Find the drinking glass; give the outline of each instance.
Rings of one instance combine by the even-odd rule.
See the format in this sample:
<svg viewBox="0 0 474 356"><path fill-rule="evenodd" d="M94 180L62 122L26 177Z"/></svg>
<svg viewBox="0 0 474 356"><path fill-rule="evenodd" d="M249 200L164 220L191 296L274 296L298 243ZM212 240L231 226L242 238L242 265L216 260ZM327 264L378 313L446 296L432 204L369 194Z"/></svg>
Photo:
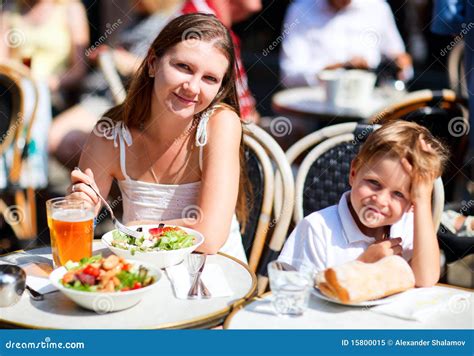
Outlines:
<svg viewBox="0 0 474 356"><path fill-rule="evenodd" d="M61 265L59 262L58 255L56 248L56 240L54 235L54 231L52 228L52 205L54 202L58 202L67 198L63 197L55 197L57 198L53 198L46 201L47 222L50 233L50 242L52 250L53 262L55 267L57 267Z"/></svg>
<svg viewBox="0 0 474 356"><path fill-rule="evenodd" d="M87 201L68 198L64 198L50 203L51 225L50 229L52 240L54 240L52 247L53 260L56 267L63 265L70 260L76 262L80 261L83 257L91 257L92 253L92 245L94 233L93 218L94 220L94 206Z"/></svg>
<svg viewBox="0 0 474 356"><path fill-rule="evenodd" d="M273 299L272 300L273 307L278 315L291 316L298 316L303 314L307 307L311 288L314 282L314 267L306 263L297 264L300 266L294 270L286 269L282 269L278 261L273 261L268 264L268 272Z"/></svg>

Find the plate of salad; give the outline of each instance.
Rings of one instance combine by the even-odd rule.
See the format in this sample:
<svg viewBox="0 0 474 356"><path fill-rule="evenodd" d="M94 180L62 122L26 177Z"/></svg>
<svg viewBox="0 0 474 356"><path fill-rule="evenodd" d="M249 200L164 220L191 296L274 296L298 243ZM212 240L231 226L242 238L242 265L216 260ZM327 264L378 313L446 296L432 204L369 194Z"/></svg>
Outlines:
<svg viewBox="0 0 474 356"><path fill-rule="evenodd" d="M141 225L131 226L129 227L142 233L142 236L138 238L125 234L117 230L113 230L103 235L102 238L103 243L114 253L119 256L129 259L133 259L149 263L158 268L165 268L180 263L185 257L196 249L203 243L204 239L203 235L197 231L183 227L170 225L158 224L156 225Z"/></svg>
<svg viewBox="0 0 474 356"><path fill-rule="evenodd" d="M79 262L68 261L65 266L55 269L49 276L51 283L70 299L84 308L96 311L99 314L126 309L138 304L146 294L152 291L161 277L161 271L154 266L138 261L127 260L120 256L112 255L105 258L99 255L88 258L84 258Z"/></svg>

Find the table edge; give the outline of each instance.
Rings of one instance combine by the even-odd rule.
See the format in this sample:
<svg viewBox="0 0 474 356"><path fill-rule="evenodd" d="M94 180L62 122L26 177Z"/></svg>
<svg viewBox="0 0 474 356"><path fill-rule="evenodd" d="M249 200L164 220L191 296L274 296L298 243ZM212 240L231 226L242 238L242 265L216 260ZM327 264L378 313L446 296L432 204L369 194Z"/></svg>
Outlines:
<svg viewBox="0 0 474 356"><path fill-rule="evenodd" d="M248 305L256 301L262 300L270 295L271 295L271 291L269 291L261 295L257 296L256 296L243 302L243 303L235 307L232 311L226 318L223 324L223 329L229 329L229 325L233 317L242 309ZM437 283L436 286L455 289L466 291L474 293L474 289L456 286L443 283Z"/></svg>
<svg viewBox="0 0 474 356"><path fill-rule="evenodd" d="M173 329L178 329L201 328L208 325L213 326L218 325L219 321L235 309L245 305L248 300L252 299L256 293L257 283L257 278L254 272L250 270L248 265L236 258L227 254L220 252L216 253L230 259L239 264L250 274L252 280L250 290L242 297L223 309L217 311L203 316L192 319L179 322L163 324L156 327L132 329L135 330L150 330ZM14 326L27 329L44 330L63 330L65 329L60 329L44 327L39 327L27 324L8 321L3 319L0 316L0 327L11 325ZM29 250L20 249L9 253L0 255L2 257L16 253L25 252Z"/></svg>

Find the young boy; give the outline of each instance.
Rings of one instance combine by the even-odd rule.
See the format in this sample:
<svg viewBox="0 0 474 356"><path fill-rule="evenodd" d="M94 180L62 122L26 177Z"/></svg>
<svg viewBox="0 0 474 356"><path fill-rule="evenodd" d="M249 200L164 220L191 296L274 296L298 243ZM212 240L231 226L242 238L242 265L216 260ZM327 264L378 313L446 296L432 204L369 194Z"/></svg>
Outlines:
<svg viewBox="0 0 474 356"><path fill-rule="evenodd" d="M338 204L311 214L300 222L287 240L279 259L294 265L304 262L311 262L319 272L333 266L354 260L371 263L390 255L399 255L404 257L410 264L415 276L417 286L432 286L438 281L440 270L439 246L433 224L431 209L431 195L435 178L441 175L448 153L445 147L425 128L417 124L404 121L394 121L385 125L370 135L352 162L349 179L351 190L343 194Z"/></svg>

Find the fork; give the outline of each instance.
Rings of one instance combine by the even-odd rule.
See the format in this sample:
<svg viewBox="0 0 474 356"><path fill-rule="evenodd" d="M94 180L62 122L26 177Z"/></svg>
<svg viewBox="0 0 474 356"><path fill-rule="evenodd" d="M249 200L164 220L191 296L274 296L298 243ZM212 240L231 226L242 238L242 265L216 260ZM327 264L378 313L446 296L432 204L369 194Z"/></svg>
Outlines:
<svg viewBox="0 0 474 356"><path fill-rule="evenodd" d="M186 264L192 281L191 286L188 292L188 298L194 299L195 298L202 298L204 299L211 298L211 294L201 279L200 276L205 265L206 258L206 254L199 254L193 253L188 255L186 260Z"/></svg>
<svg viewBox="0 0 474 356"><path fill-rule="evenodd" d="M107 209L110 213L111 217L113 223L117 229L118 230L123 233L131 236L135 238L139 238L143 235L141 233L131 229L126 226L116 219L112 209L104 197L100 194L98 190L94 188L91 184L85 182L81 182L83 183L93 190L94 192L99 198L103 203ZM79 167L75 167L75 170L82 172Z"/></svg>

